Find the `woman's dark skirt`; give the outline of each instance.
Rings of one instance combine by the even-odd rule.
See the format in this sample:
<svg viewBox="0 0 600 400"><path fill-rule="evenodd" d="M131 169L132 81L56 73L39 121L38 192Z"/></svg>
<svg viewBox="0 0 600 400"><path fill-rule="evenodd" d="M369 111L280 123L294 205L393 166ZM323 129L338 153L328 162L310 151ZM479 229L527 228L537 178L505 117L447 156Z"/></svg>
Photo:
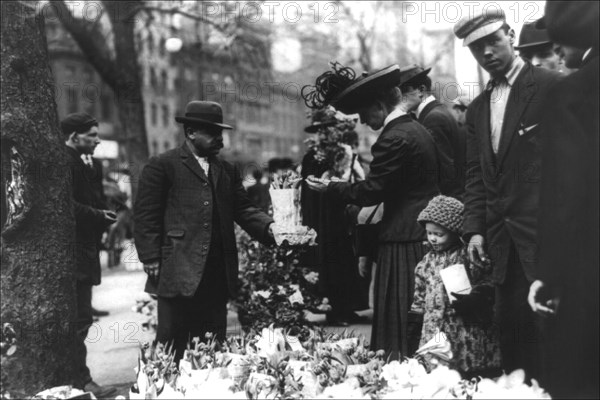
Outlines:
<svg viewBox="0 0 600 400"><path fill-rule="evenodd" d="M410 357L415 350L409 334L413 329L409 329L408 317L414 293L414 269L427 252L423 242L388 242L380 243L378 250L378 259L374 287L374 313L370 348L375 351L382 349L393 359L398 359L404 356Z"/></svg>

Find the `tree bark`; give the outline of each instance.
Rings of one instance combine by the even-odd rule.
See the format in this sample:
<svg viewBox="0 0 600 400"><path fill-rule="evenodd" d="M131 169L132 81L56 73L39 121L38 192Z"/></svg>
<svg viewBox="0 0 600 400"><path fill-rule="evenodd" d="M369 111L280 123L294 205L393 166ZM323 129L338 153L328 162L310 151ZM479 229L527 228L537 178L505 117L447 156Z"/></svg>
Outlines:
<svg viewBox="0 0 600 400"><path fill-rule="evenodd" d="M2 371L10 386L3 385L15 397L34 394L48 387L73 383L75 375L73 364L76 340L75 325L76 308L73 247L74 235L74 216L63 141L59 132L52 73L49 67L43 18L35 15L35 2L2 2L1 47L1 105L2 187L6 208L3 217L0 291L2 296L0 319L12 323L17 334L18 348L13 356L3 360Z"/></svg>

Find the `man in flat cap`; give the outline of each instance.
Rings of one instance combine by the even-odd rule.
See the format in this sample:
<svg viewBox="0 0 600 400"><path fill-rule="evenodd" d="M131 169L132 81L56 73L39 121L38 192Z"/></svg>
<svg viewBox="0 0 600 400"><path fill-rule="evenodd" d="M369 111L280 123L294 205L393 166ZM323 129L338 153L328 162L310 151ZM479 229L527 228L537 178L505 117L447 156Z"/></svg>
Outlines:
<svg viewBox="0 0 600 400"><path fill-rule="evenodd" d="M529 286L537 277L538 250L537 215L539 205L541 161L540 138L542 133L539 125L545 112L542 105L550 87L561 76L556 72L534 67L516 55L514 50L515 32L506 24L503 12L496 9L488 9L461 19L454 27L455 34L468 47L480 66L490 74L491 79L482 93L473 100L467 111L467 171L465 201L464 233L471 262L478 263L491 261L496 287L495 317L500 329L503 367L506 371L523 368L529 377L539 377L539 323L526 301Z"/></svg>
<svg viewBox="0 0 600 400"><path fill-rule="evenodd" d="M218 103L206 101L191 101L186 107L184 116L175 117L176 121L183 124L185 143L179 148L168 151L152 158L142 171L135 208L135 244L140 259L148 276L146 291L158 295L158 324L156 340L161 343L174 343L177 361L181 358L188 342L196 336L205 341L205 335L210 332L222 341L226 332L227 300L237 292L238 261L234 229L234 221L253 237L265 243L273 243L271 230L272 218L251 203L242 184L242 178L237 168L217 156L223 145L222 130L233 128L223 123L222 110Z"/></svg>
<svg viewBox="0 0 600 400"><path fill-rule="evenodd" d="M540 272L537 280L531 285L529 301L533 310L544 317L544 358L545 386L553 398L600 398L598 380L600 359L599 342L599 260L598 245L600 238L598 222L599 218L599 90L598 24L600 11L598 2L547 1L545 21L551 38L563 48L580 49L579 55L567 58L568 65L579 68L555 86L546 101L546 117L541 124L545 134L543 141L543 166L539 219L540 229Z"/></svg>
<svg viewBox="0 0 600 400"><path fill-rule="evenodd" d="M114 388L105 388L98 385L91 378L89 369L86 365L87 351L85 341L89 328L93 322L92 297L92 287L101 283L101 270L99 256L102 235L106 227L116 222L116 214L107 207L103 192L101 163L91 157L100 140L98 136L98 122L91 115L84 113L72 113L61 121L61 129L65 137L67 160L72 186L76 226L76 233L74 246L76 265L77 319L78 336L79 336L77 359L79 374L76 386L93 393L97 398L103 398L114 394Z"/></svg>
<svg viewBox="0 0 600 400"><path fill-rule="evenodd" d="M428 74L431 68L425 69L417 65L412 65L401 69L402 77L400 87L403 94L409 97L414 96L416 100L412 108L419 122L429 130L435 142L439 161L440 175L439 187L442 194L462 200L464 192L465 137L460 130L454 117L448 108L434 97L432 93L432 82Z"/></svg>

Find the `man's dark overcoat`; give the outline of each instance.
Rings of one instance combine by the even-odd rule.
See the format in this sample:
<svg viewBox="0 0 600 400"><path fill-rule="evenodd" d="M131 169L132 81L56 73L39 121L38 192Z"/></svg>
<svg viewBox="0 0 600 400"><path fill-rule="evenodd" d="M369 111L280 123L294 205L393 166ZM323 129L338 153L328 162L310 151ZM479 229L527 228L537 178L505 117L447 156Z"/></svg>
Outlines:
<svg viewBox="0 0 600 400"><path fill-rule="evenodd" d="M535 279L538 257L537 222L539 207L541 168L540 123L545 113L542 105L552 84L559 79L558 73L535 67L526 62L514 83L507 102L500 140L498 154L493 154L490 131L490 102L491 90L487 89L474 99L467 111L467 166L464 227L464 235L480 234L486 237L488 252L493 265L493 277L500 285L505 279L512 240L526 277L530 282Z"/></svg>
<svg viewBox="0 0 600 400"><path fill-rule="evenodd" d="M539 277L550 290L549 296L560 295L560 300L556 317L546 319L546 387L553 397L598 398L599 335L599 260L598 245L600 241L599 228L599 108L599 58L597 53L578 71L569 76L556 86L548 99L546 117L542 123L548 132L543 141L543 153L544 171L541 188L540 239L540 254Z"/></svg>
<svg viewBox="0 0 600 400"><path fill-rule="evenodd" d="M93 167L87 166L83 161L76 150L66 146L67 160L72 186L76 226L75 242L72 249L75 253L76 267L76 278L80 283L88 285L99 285L101 280L101 270L99 256L102 235L107 226L102 210L108 209L103 191L102 180L102 166L99 160L93 158Z"/></svg>
<svg viewBox="0 0 600 400"><path fill-rule="evenodd" d="M215 229L220 230L221 253L224 260L229 294L233 295L236 289L238 273L238 259L234 229L234 221L256 239L269 243L268 227L273 220L251 203L242 185L242 179L236 167L218 157L210 157L209 179L186 144L179 148L171 150L149 160L141 175L135 207L135 243L140 261L146 263L161 260L158 285L148 279L145 290L163 297L193 297L202 278L211 244L211 236ZM213 204L218 212L219 227L213 227Z"/></svg>
<svg viewBox="0 0 600 400"><path fill-rule="evenodd" d="M441 193L448 196L452 196L462 200L464 193L464 189L466 146L466 139L462 131L460 130L455 118L447 107L437 100L433 100L425 106L419 115L418 121L430 131L435 142L437 150L440 173L440 180L439 184Z"/></svg>

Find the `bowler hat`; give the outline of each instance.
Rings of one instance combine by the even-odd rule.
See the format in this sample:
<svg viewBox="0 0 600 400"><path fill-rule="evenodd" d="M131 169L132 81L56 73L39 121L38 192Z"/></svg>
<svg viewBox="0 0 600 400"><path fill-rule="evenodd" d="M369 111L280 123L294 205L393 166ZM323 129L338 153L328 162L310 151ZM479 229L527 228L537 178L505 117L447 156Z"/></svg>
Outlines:
<svg viewBox="0 0 600 400"><path fill-rule="evenodd" d="M523 25L521 32L519 36L519 42L518 46L515 46L515 49L520 50L525 50L540 46L547 45L552 43L549 38L546 29L541 29L537 27L537 21L531 23Z"/></svg>
<svg viewBox="0 0 600 400"><path fill-rule="evenodd" d="M341 112L348 114L356 113L365 103L372 99L377 92L383 89L390 88L398 85L400 81L400 69L398 65L394 64L382 69L368 73L363 73L363 75L354 80L351 84L342 91L331 101L331 105Z"/></svg>
<svg viewBox="0 0 600 400"><path fill-rule="evenodd" d="M411 81L418 82L422 78L426 76L431 70L431 68L424 69L420 66L416 64L413 64L408 66L402 67L400 70L400 81L398 85L399 87Z"/></svg>
<svg viewBox="0 0 600 400"><path fill-rule="evenodd" d="M207 101L191 101L186 106L184 116L176 116L175 118L176 122L201 125L217 126L224 129L233 129L233 127L223 123L223 115L221 105L215 102Z"/></svg>
<svg viewBox="0 0 600 400"><path fill-rule="evenodd" d="M489 7L479 11L479 12L470 13L458 21L454 27L454 32L458 39L463 39L463 46L468 46L473 42L491 34L495 32L502 27L505 22L505 14L501 9Z"/></svg>

